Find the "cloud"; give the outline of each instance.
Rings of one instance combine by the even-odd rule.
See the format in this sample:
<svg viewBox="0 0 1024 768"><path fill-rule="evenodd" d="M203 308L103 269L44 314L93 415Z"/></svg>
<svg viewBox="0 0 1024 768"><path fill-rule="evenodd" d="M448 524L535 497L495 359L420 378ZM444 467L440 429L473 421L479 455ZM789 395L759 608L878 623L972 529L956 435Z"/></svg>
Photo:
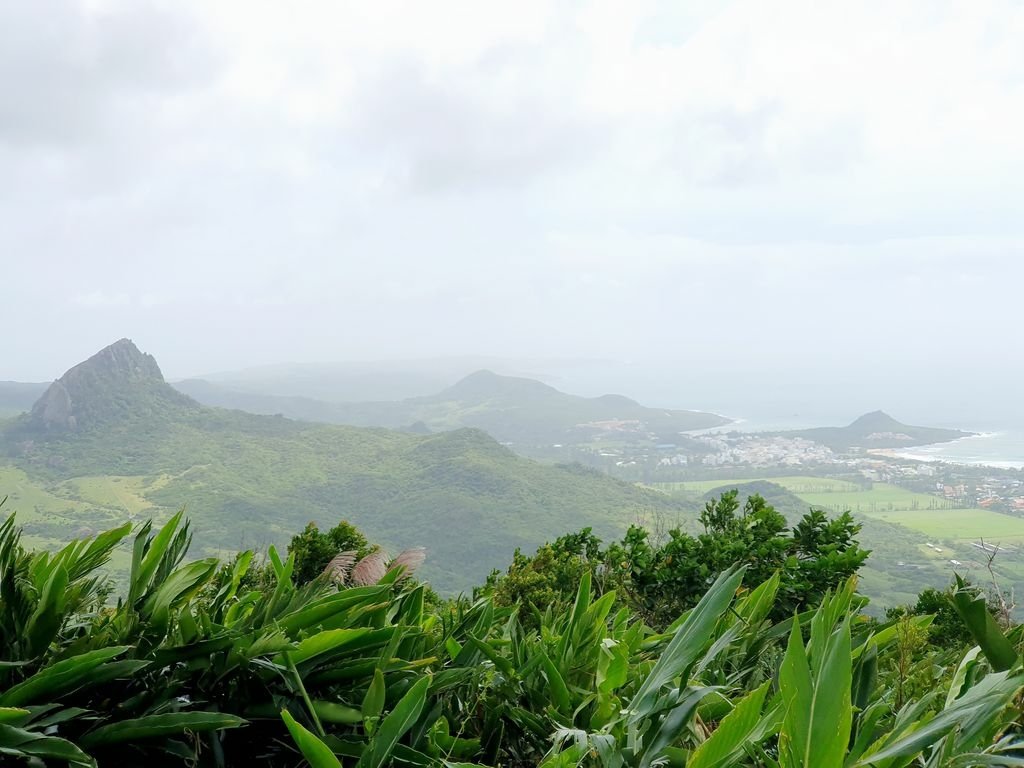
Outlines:
<svg viewBox="0 0 1024 768"><path fill-rule="evenodd" d="M910 328L924 316L948 341L968 338L957 317L989 317L992 348L1008 335L1010 287L1021 283L1024 183L1024 7L1011 0L881 2L714 0L686 3L651 0L373 2L238 0L178 3L47 0L0 5L0 265L11 293L2 310L36 332L31 348L6 362L37 378L120 336L134 336L182 373L281 359L477 352L626 355L763 356L775 337L795 351L837 345L870 356L895 358L904 348L886 327ZM932 355L946 342L919 332L918 343ZM828 318L806 328L805 315ZM958 311L928 315L934 305Z"/></svg>
<svg viewBox="0 0 1024 768"><path fill-rule="evenodd" d="M357 141L369 151L381 154L395 176L405 180L411 190L423 194L456 190L465 192L522 185L539 176L583 162L599 144L603 126L586 120L584 115L532 88L541 75L543 55L530 48L490 50L472 66L428 80L424 71L412 62L400 63L363 81L352 97L350 129ZM501 84L507 72L513 74L514 83Z"/></svg>
<svg viewBox="0 0 1024 768"><path fill-rule="evenodd" d="M96 290L85 294L80 294L73 297L72 301L76 306L88 309L107 309L112 308L125 307L132 303L131 299L128 295L123 293L111 294L106 293L100 290Z"/></svg>
<svg viewBox="0 0 1024 768"><path fill-rule="evenodd" d="M146 108L158 111L163 107L159 100L208 78L213 58L200 42L201 32L190 17L167 10L152 2L121 3L93 13L74 0L47 0L29 3L6 3L0 6L0 90L5 95L0 104L0 143L19 148L72 148L83 142L128 129Z"/></svg>

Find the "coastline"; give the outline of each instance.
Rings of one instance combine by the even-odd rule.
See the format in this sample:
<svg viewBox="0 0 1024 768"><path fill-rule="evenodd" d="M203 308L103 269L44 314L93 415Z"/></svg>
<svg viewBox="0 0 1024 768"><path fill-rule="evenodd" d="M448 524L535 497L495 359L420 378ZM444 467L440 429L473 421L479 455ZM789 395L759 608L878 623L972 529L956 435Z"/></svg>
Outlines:
<svg viewBox="0 0 1024 768"><path fill-rule="evenodd" d="M1024 469L1024 457L1018 459L1008 460L976 455L975 451L968 450L960 454L957 447L968 446L977 441L989 442L1006 436L1006 432L981 432L972 434L950 441L898 448L884 449L869 449L867 453L889 458L909 460L931 463L950 464L964 466L974 466L991 467L995 469Z"/></svg>

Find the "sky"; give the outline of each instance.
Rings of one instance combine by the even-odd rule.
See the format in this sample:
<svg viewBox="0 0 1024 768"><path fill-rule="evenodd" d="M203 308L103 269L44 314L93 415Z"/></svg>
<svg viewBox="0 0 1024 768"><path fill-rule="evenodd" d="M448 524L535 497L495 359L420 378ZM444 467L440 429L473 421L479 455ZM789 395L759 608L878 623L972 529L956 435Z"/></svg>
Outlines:
<svg viewBox="0 0 1024 768"><path fill-rule="evenodd" d="M600 0L461 2L196 0L192 2L38 0L0 3L0 315L0 379L47 380L117 338L129 336L174 378L267 363L470 355L602 359L628 364L645 391L706 408L736 397L796 402L809 397L903 402L959 405L1010 403L1022 373L1020 299L1024 270L1024 4L1017 0L920 1Z"/></svg>

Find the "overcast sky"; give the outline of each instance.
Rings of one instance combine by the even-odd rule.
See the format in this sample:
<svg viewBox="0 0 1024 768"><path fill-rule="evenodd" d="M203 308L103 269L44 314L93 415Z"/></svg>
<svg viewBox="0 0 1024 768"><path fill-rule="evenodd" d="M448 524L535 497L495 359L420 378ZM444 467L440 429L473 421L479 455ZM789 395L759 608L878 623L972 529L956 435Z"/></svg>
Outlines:
<svg viewBox="0 0 1024 768"><path fill-rule="evenodd" d="M786 371L856 380L863 370L984 363L997 372L1020 372L1021 294L1024 274L1024 4L1015 0L751 1L355 2L81 2L0 0L0 263L3 283L0 379L45 380L118 337L130 336L174 377L270 362L471 354L651 359L692 369Z"/></svg>

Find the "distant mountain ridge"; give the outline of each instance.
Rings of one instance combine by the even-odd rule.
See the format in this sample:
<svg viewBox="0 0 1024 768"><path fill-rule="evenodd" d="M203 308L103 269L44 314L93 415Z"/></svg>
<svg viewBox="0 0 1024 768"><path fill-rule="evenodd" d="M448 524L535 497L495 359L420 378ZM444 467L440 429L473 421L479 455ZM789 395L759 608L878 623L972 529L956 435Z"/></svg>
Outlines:
<svg viewBox="0 0 1024 768"><path fill-rule="evenodd" d="M516 455L482 431L464 428L433 435L312 423L203 406L167 385L155 360L125 338L68 371L43 394L32 410L0 426L0 479L24 472L33 490L23 502L25 479L4 510L19 512L27 534L45 542L64 542L85 526L95 530L122 522L129 514L166 515L184 505L194 521L196 553L214 554L244 545L284 544L311 519L328 526L346 518L364 529L371 538L394 550L415 545L426 546L431 554L423 573L442 591L453 592L481 583L492 568L505 565L516 547L528 549L583 525L612 536L649 511L678 522L693 518L686 503L576 467L545 466Z"/></svg>
<svg viewBox="0 0 1024 768"><path fill-rule="evenodd" d="M249 392L231 392L211 382L197 381L178 382L175 386L203 403L260 413L277 413L298 419L363 426L402 428L417 423L435 432L468 427L482 429L500 441L520 447L549 446L556 443L587 440L596 433L619 428L625 435L646 436L673 441L683 432L719 426L729 423L728 419L713 413L646 407L624 396L612 394L589 398L564 393L545 383L527 378L501 375L488 370L479 370L435 394L393 402L331 403L302 398L259 395Z"/></svg>
<svg viewBox="0 0 1024 768"><path fill-rule="evenodd" d="M803 437L826 445L836 450L848 450L852 448L873 448L886 449L947 442L972 435L972 433L951 429L915 426L901 423L885 412L879 410L862 415L845 427L825 427L782 433L788 436Z"/></svg>

